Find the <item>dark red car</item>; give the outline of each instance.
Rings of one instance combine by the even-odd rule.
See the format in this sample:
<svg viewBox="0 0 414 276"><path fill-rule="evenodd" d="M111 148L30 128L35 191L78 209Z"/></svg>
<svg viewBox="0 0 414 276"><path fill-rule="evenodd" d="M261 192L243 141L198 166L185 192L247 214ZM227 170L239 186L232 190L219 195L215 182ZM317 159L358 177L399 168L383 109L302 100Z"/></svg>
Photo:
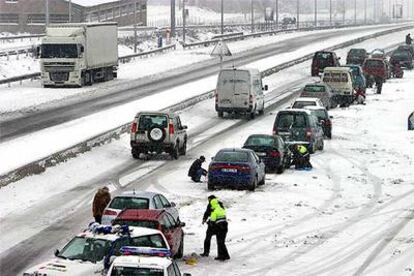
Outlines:
<svg viewBox="0 0 414 276"><path fill-rule="evenodd" d="M122 225L126 224L130 226L137 226L149 228L156 229L162 232L166 238L168 242L171 249L172 254L174 258L180 258L183 256L184 240L184 233L183 228L185 225L185 223L175 220L173 216L165 210L134 209L125 209L120 213L113 222L113 225L118 224Z"/></svg>
<svg viewBox="0 0 414 276"><path fill-rule="evenodd" d="M311 67L311 75L314 76L319 76L319 73L322 73L325 68L328 67L335 67L340 66L339 59L341 59L336 56L335 52L325 51L319 51L314 54Z"/></svg>
<svg viewBox="0 0 414 276"><path fill-rule="evenodd" d="M375 79L378 78L382 80L384 83L387 78L388 72L387 65L385 60L381 58L367 58L364 62L362 67L367 83L367 87L372 87L375 82Z"/></svg>

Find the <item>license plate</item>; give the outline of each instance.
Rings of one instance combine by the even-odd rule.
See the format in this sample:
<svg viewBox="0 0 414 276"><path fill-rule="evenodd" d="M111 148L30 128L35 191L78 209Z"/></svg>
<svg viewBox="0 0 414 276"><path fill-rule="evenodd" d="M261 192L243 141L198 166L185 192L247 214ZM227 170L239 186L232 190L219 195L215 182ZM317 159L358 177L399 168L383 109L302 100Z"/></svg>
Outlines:
<svg viewBox="0 0 414 276"><path fill-rule="evenodd" d="M266 156L266 153L259 152L256 154L260 157L262 157Z"/></svg>
<svg viewBox="0 0 414 276"><path fill-rule="evenodd" d="M229 99L222 99L220 102L220 103L225 104L231 104L231 100Z"/></svg>
<svg viewBox="0 0 414 276"><path fill-rule="evenodd" d="M231 169L225 168L221 170L223 171L221 172L232 173L237 173L237 169Z"/></svg>

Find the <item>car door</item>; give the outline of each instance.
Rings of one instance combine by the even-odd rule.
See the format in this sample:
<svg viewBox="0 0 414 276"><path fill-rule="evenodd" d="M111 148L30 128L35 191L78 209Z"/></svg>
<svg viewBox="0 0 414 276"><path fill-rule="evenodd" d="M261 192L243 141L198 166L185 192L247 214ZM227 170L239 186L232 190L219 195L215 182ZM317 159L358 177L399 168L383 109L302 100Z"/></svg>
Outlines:
<svg viewBox="0 0 414 276"><path fill-rule="evenodd" d="M258 181L260 182L265 176L265 165L256 154L257 153L251 152L252 159L251 157L253 164L254 162L254 167L256 168L256 172L258 176Z"/></svg>
<svg viewBox="0 0 414 276"><path fill-rule="evenodd" d="M186 139L186 131L182 124L179 116L176 117L176 121L177 125L176 128L178 131L178 133L180 141L180 147L182 147L183 146Z"/></svg>
<svg viewBox="0 0 414 276"><path fill-rule="evenodd" d="M176 254L178 248L177 247L174 235L174 231L173 226L171 222L167 217L166 212L161 216L160 220L162 231L167 240L170 247L173 255Z"/></svg>
<svg viewBox="0 0 414 276"><path fill-rule="evenodd" d="M175 206L175 203L174 205L167 200L163 195L159 194L158 196L161 202L162 206L162 208L166 210L177 220L179 219L179 216L178 211Z"/></svg>
<svg viewBox="0 0 414 276"><path fill-rule="evenodd" d="M171 214L167 213L165 213L165 216L168 221L169 219L169 221L171 225L171 230L173 237L174 243L175 249L176 247L176 252L178 251L181 244L181 241L183 237L183 233L180 222L174 219L174 218Z"/></svg>

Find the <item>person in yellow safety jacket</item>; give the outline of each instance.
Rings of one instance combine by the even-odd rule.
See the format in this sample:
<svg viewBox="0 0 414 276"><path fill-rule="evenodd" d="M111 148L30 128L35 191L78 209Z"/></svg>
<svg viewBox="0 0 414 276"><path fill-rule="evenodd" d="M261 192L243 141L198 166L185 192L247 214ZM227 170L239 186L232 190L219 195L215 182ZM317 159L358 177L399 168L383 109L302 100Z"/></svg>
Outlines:
<svg viewBox="0 0 414 276"><path fill-rule="evenodd" d="M209 219L213 226L216 234L217 244L218 256L214 259L217 260L224 261L230 259L230 257L227 249L225 243L226 236L228 231L228 223L226 217L226 212L224 208L220 204L218 199L216 197L210 201L212 211Z"/></svg>
<svg viewBox="0 0 414 276"><path fill-rule="evenodd" d="M299 144L297 145L296 146L296 152L294 152L295 168L295 169L299 169L312 168L312 166L310 162L310 155L307 148L303 145Z"/></svg>

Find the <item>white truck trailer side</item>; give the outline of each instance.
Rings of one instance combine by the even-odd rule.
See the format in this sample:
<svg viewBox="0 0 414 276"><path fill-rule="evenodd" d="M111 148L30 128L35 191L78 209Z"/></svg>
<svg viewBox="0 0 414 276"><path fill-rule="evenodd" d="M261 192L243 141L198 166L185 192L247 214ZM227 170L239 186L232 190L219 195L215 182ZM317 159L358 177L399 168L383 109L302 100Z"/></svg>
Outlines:
<svg viewBox="0 0 414 276"><path fill-rule="evenodd" d="M46 31L46 35L42 40L41 44L37 51L40 56L40 61L42 84L45 87L60 86L79 86L90 85L94 82L111 80L117 76L118 58L117 23L107 22L109 23L82 23L60 24L51 24Z"/></svg>

